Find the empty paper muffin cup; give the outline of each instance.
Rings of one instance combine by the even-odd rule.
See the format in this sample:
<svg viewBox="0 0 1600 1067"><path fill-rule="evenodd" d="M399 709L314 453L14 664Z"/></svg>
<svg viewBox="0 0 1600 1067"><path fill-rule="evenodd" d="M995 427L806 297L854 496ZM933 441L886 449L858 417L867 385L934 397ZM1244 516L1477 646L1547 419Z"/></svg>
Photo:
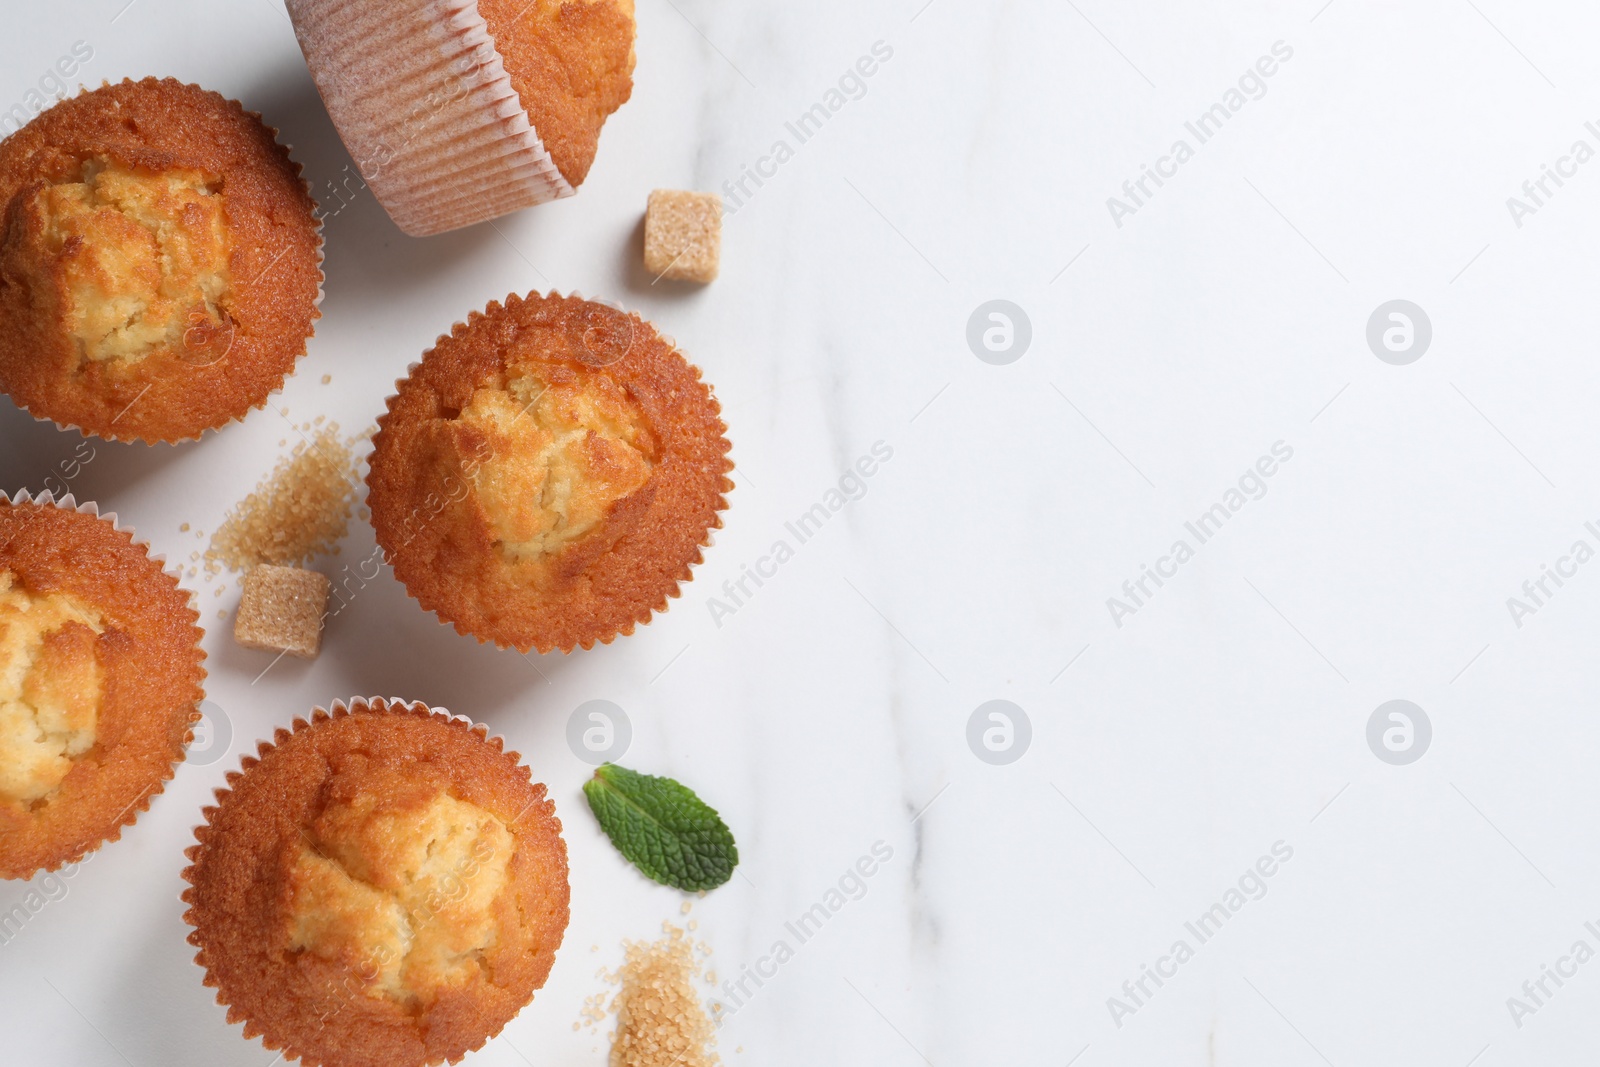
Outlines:
<svg viewBox="0 0 1600 1067"><path fill-rule="evenodd" d="M633 0L287 0L300 46L334 123L367 182L397 225L408 234L421 237L465 226L573 193L587 174L604 120L631 95L634 33Z"/></svg>

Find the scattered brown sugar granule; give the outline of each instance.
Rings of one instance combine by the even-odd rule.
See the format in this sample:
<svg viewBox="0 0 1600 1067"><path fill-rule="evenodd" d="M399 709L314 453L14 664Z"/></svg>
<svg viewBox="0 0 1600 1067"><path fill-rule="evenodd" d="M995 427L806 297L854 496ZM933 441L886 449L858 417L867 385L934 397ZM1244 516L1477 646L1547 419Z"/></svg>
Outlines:
<svg viewBox="0 0 1600 1067"><path fill-rule="evenodd" d="M574 1029L579 1029L582 1024L586 1023L592 1028L604 1023L608 1019L607 1008L608 995L603 992L585 998L583 1006L580 1011L581 1019L574 1023Z"/></svg>
<svg viewBox="0 0 1600 1067"><path fill-rule="evenodd" d="M321 380L322 384L326 385L331 383L332 379L332 374L324 374Z"/></svg>
<svg viewBox="0 0 1600 1067"><path fill-rule="evenodd" d="M315 658L319 652L323 619L330 583L329 579L319 572L271 565L259 565L246 576L234 630L235 639L243 647L271 652L288 653L305 658Z"/></svg>
<svg viewBox="0 0 1600 1067"><path fill-rule="evenodd" d="M647 270L655 277L707 284L718 276L720 252L722 202L717 194L655 189L649 196L646 211L644 257Z"/></svg>
<svg viewBox="0 0 1600 1067"><path fill-rule="evenodd" d="M610 1057L610 1067L711 1067L721 1062L714 1050L715 1028L702 1003L695 986L701 970L684 930L664 923L665 937L655 942L625 942L625 961L617 976L622 986L613 1003L618 1019Z"/></svg>
<svg viewBox="0 0 1600 1067"><path fill-rule="evenodd" d="M330 423L309 440L302 440L246 498L235 506L212 538L205 557L240 572L258 564L295 564L333 550L347 532L355 501L358 480L352 443L339 437L337 425Z"/></svg>

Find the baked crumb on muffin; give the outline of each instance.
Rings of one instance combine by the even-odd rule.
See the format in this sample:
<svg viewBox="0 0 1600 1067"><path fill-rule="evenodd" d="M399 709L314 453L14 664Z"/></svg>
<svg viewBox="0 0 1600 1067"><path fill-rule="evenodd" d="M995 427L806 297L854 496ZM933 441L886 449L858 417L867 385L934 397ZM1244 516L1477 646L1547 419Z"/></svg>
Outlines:
<svg viewBox="0 0 1600 1067"><path fill-rule="evenodd" d="M546 981L568 920L569 893L565 847L545 786L530 783L530 771L481 728L418 704L360 700L298 721L244 763L196 833L185 895L197 958L233 1022L245 1022L245 1034L308 1064L390 1067L454 1062L498 1033Z"/></svg>
<svg viewBox="0 0 1600 1067"><path fill-rule="evenodd" d="M595 157L600 133L606 119L630 98L635 60L635 0L478 0L477 6L523 108L561 174L574 188L584 181Z"/></svg>
<svg viewBox="0 0 1600 1067"><path fill-rule="evenodd" d="M0 144L0 202L6 215L0 237L0 388L34 414L102 437L168 442L193 438L261 405L302 355L318 314L320 236L300 170L257 115L215 93L167 79L106 85L56 104Z"/></svg>
<svg viewBox="0 0 1600 1067"><path fill-rule="evenodd" d="M0 877L23 878L76 861L129 826L169 779L198 718L204 677L198 616L178 582L113 522L53 504L0 499Z"/></svg>
<svg viewBox="0 0 1600 1067"><path fill-rule="evenodd" d="M68 593L36 594L25 588L11 571L0 571L0 663L5 667L0 684L0 799L20 807L53 795L76 761L95 744L101 703L104 697L104 675L94 646L106 629L97 609Z"/></svg>
<svg viewBox="0 0 1600 1067"><path fill-rule="evenodd" d="M638 317L580 298L532 295L492 304L441 339L399 387L380 423L369 465L368 502L379 545L412 596L462 633L523 651L586 648L630 632L675 597L719 521L732 467L719 405L694 366Z"/></svg>
<svg viewBox="0 0 1600 1067"><path fill-rule="evenodd" d="M140 361L158 348L179 346L190 331L210 335L224 328L222 299L230 295L233 282L227 261L232 244L218 178L178 167L144 175L104 155L85 158L76 179L45 185L18 206L25 241L37 215L41 240L29 250L36 258L31 266L42 275L50 269L43 260L52 255L59 264L59 292L66 329L82 360L101 363L112 360Z"/></svg>

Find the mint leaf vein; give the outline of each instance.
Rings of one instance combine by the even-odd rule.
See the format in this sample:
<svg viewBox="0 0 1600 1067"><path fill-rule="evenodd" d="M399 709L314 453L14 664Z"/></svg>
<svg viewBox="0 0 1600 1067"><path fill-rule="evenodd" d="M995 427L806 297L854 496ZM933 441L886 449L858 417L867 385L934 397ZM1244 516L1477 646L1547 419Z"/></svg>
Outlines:
<svg viewBox="0 0 1600 1067"><path fill-rule="evenodd" d="M584 784L583 791L601 827L618 850L647 876L660 883L687 891L709 890L727 882L739 860L732 834L722 819L691 790L670 778L646 775L608 763L598 767L593 778Z"/></svg>

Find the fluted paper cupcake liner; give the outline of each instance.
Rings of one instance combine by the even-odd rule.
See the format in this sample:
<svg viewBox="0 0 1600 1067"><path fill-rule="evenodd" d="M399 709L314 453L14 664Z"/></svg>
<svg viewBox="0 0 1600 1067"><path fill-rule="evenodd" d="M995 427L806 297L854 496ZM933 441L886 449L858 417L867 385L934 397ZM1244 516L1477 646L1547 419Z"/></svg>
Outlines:
<svg viewBox="0 0 1600 1067"><path fill-rule="evenodd" d="M532 126L474 0L286 0L296 35L329 114L370 188L398 226L412 236L426 236L466 226L574 193Z"/></svg>

